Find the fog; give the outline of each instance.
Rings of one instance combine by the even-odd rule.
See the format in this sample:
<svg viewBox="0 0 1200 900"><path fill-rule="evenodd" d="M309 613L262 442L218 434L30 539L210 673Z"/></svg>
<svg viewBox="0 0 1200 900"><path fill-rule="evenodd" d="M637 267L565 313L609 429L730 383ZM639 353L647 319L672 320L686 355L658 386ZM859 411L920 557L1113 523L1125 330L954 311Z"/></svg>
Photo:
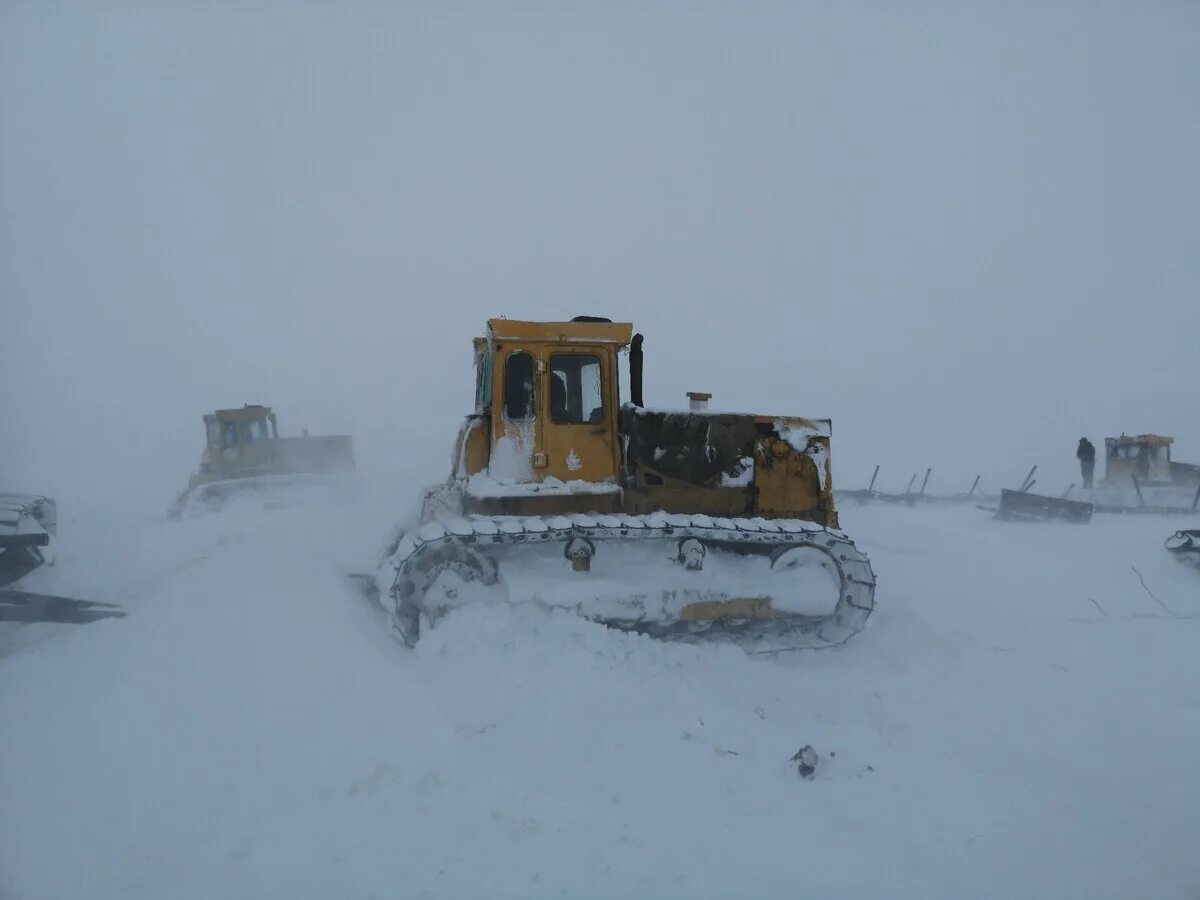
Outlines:
<svg viewBox="0 0 1200 900"><path fill-rule="evenodd" d="M352 432L363 473L396 497L446 474L453 432L473 401L470 341L490 316L555 320L585 313L632 321L646 336L647 401L680 406L687 390L710 390L719 408L832 417L835 483L859 488L882 463L881 487L897 489L926 465L943 491L1016 483L1035 462L1048 489L1076 480L1076 439L1150 430L1176 436L1176 457L1200 462L1195 365L1200 322L1200 10L1193 4L856 4L511 4L506 7L430 4L6 4L0 22L0 487L56 494L61 507L105 502L167 507L203 449L202 413L249 402L273 405L284 433Z"/></svg>

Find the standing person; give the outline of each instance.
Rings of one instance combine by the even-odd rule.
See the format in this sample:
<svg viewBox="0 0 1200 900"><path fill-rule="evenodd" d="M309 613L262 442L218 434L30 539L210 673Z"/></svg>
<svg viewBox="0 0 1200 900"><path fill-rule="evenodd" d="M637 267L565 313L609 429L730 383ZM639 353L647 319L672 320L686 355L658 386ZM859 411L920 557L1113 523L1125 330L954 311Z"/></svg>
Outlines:
<svg viewBox="0 0 1200 900"><path fill-rule="evenodd" d="M1093 476L1095 464L1095 446L1084 436L1079 442L1076 455L1080 462L1084 489L1091 489L1093 485Z"/></svg>

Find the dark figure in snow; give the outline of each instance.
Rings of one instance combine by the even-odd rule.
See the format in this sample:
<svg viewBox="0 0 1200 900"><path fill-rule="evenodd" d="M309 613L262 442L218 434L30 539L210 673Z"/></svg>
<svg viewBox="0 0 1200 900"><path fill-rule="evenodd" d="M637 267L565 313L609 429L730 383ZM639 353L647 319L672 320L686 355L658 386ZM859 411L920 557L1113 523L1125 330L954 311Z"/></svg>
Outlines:
<svg viewBox="0 0 1200 900"><path fill-rule="evenodd" d="M1085 437L1080 439L1076 455L1080 462L1084 489L1091 489L1093 485L1093 476L1095 464L1095 446Z"/></svg>

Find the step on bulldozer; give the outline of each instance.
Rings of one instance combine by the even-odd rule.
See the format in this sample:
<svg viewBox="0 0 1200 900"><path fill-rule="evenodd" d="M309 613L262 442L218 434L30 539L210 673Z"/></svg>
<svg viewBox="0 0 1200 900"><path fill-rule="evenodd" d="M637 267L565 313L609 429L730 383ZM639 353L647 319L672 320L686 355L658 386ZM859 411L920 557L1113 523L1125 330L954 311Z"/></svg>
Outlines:
<svg viewBox="0 0 1200 900"><path fill-rule="evenodd" d="M868 560L839 528L830 475L830 420L709 411L709 393L692 392L688 410L648 410L642 400L643 340L629 324L582 316L562 323L490 319L485 337L474 340L476 371L475 408L459 430L449 478L423 495L419 522L392 540L374 587L391 611L393 631L410 647L449 610L489 598L566 609L610 627L676 640L723 640L768 651L827 647L842 644L863 627L873 608L875 578ZM624 405L619 394L618 363L628 356L630 398Z"/></svg>
<svg viewBox="0 0 1200 900"><path fill-rule="evenodd" d="M204 416L206 442L197 472L190 477L188 487L179 496L170 511L172 518L179 518L188 508L215 510L231 496L251 492L260 495L267 506L288 505L287 496L298 486L320 487L356 472L351 437L343 435L279 437L276 414L269 407L248 404L239 409L220 409Z"/></svg>

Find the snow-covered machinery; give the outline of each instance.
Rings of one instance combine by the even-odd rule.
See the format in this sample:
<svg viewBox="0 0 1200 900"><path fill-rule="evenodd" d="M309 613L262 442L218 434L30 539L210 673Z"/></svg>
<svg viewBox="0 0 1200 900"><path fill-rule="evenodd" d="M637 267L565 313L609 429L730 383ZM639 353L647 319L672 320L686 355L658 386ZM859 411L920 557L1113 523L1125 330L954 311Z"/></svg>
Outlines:
<svg viewBox="0 0 1200 900"><path fill-rule="evenodd" d="M1176 513L1191 508L1194 512L1200 500L1200 465L1175 461L1172 457L1173 437L1154 434L1127 435L1105 438L1105 474L1090 495L1100 511Z"/></svg>
<svg viewBox="0 0 1200 900"><path fill-rule="evenodd" d="M56 503L43 495L0 493L0 586L10 584L47 562L50 537L56 533L57 520Z"/></svg>
<svg viewBox="0 0 1200 900"><path fill-rule="evenodd" d="M674 639L716 638L788 650L841 644L862 628L873 609L875 578L868 560L839 528L830 478L830 420L709 411L709 394L692 392L688 411L647 410L642 401L642 339L629 324L582 316L569 322L488 321L486 337L475 339L476 405L458 434L451 474L445 483L425 492L419 521L392 541L375 583L381 597L389 597L394 627L408 644L416 643L422 627L452 608L487 598L565 608L609 626ZM630 401L621 405L617 363L628 349Z"/></svg>
<svg viewBox="0 0 1200 900"><path fill-rule="evenodd" d="M177 517L192 504L213 509L232 495L251 491L262 496L268 504L286 503L287 495L298 485L320 486L355 472L352 439L346 435L279 437L276 416L268 406L246 405L239 409L220 409L205 415L206 445L202 453L198 472L190 477L188 488L180 495L171 511Z"/></svg>
<svg viewBox="0 0 1200 900"><path fill-rule="evenodd" d="M1037 495L1025 490L1014 490L1002 489L1000 501L996 515L997 519L1023 521L1033 520L1046 521L1054 520L1082 524L1090 523L1093 513L1093 505L1087 502Z"/></svg>
<svg viewBox="0 0 1200 900"><path fill-rule="evenodd" d="M63 624L81 624L105 618L120 618L126 614L114 604L75 599L27 590L16 582L53 559L49 546L51 536L57 535L57 509L55 501L43 495L0 493L0 623L16 623L53 622Z"/></svg>
<svg viewBox="0 0 1200 900"><path fill-rule="evenodd" d="M1119 437L1105 438L1105 474L1102 484L1126 487L1134 477L1143 485L1172 483L1170 451L1173 438L1154 434L1132 435L1123 434Z"/></svg>
<svg viewBox="0 0 1200 900"><path fill-rule="evenodd" d="M1144 486L1162 486L1195 487L1200 481L1200 465L1172 461L1171 457L1172 437L1153 434L1133 435L1105 438L1105 469L1104 484L1124 487L1134 478Z"/></svg>
<svg viewBox="0 0 1200 900"><path fill-rule="evenodd" d="M1173 557L1186 564L1200 568L1200 529L1179 530L1166 540L1165 546L1171 553Z"/></svg>

